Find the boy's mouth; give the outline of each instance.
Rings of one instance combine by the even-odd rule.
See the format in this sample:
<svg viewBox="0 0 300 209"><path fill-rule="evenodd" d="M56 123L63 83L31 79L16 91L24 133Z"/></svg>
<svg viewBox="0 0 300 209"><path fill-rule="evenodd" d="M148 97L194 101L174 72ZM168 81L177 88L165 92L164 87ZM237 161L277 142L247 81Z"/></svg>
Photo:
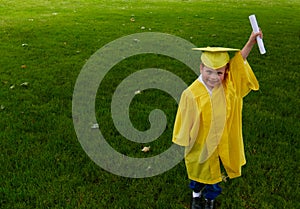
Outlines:
<svg viewBox="0 0 300 209"><path fill-rule="evenodd" d="M218 80L208 80L208 81L211 85L215 85L220 83L220 81Z"/></svg>

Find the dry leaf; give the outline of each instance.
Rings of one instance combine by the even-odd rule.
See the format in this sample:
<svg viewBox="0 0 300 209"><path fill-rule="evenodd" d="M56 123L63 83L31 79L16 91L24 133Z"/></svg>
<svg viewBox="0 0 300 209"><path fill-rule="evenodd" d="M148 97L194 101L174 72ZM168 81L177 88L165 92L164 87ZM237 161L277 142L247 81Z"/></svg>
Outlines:
<svg viewBox="0 0 300 209"><path fill-rule="evenodd" d="M230 177L223 175L222 176L222 180L225 182L227 182L227 179Z"/></svg>
<svg viewBox="0 0 300 209"><path fill-rule="evenodd" d="M134 43L135 42L137 43L141 41L138 39L134 39Z"/></svg>
<svg viewBox="0 0 300 209"><path fill-rule="evenodd" d="M141 94L141 90L137 90L136 92L135 90L135 95L140 94Z"/></svg>
<svg viewBox="0 0 300 209"><path fill-rule="evenodd" d="M150 150L150 146L148 147L144 147L141 151L145 152L149 152Z"/></svg>
<svg viewBox="0 0 300 209"><path fill-rule="evenodd" d="M26 87L30 84L27 82L23 82L25 83L21 83L20 86Z"/></svg>
<svg viewBox="0 0 300 209"><path fill-rule="evenodd" d="M91 128L94 129L98 129L99 127L98 123L96 123L92 125Z"/></svg>

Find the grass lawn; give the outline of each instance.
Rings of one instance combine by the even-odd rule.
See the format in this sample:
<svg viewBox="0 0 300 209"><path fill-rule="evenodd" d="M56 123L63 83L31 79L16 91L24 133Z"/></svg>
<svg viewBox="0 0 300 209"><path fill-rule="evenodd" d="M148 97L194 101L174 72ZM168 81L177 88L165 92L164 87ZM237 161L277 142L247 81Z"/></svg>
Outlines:
<svg viewBox="0 0 300 209"><path fill-rule="evenodd" d="M242 177L221 183L224 192L218 199L218 208L245 208L249 209L300 208L299 197L300 167L299 163L300 115L299 59L300 49L300 32L299 23L300 1L292 0L202 0L170 0L166 1L154 0L26 0L1 0L0 5L0 145L1 151L0 208L134 208L140 209L151 208L175 209L188 208L191 194L183 161L173 168L162 174L149 178L127 178L113 174L103 169L91 160L81 147L74 129L72 114L72 96L77 77L87 60L99 49L110 42L130 34L145 32L157 32L170 34L186 40L197 46L218 46L241 48L247 40L251 32L248 16L255 13L264 34L264 41L267 53L260 56L257 46L253 49L248 59L260 83L260 90L249 94L244 100L243 121L244 140L247 163L243 168ZM167 70L177 75L189 85L197 77L187 66L169 57L153 54L143 54L128 58L119 63L107 73L97 92L96 105L97 121L104 136L114 149L128 156L144 158L157 155L171 146L172 129L177 107L176 101L163 91L149 89L135 96L130 107L132 125L139 130L146 130L150 128L148 117L151 110L162 109L168 118L165 132L155 141L144 144L136 143L126 140L116 129L111 118L110 107L114 91L120 82L131 74L145 68L158 68ZM140 152L144 145L151 146L151 151L147 153Z"/></svg>

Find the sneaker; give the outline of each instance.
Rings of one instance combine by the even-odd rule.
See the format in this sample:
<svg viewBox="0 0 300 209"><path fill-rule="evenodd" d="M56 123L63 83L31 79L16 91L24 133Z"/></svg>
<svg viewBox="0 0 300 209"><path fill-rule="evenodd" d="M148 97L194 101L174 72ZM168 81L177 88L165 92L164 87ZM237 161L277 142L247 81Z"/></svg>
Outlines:
<svg viewBox="0 0 300 209"><path fill-rule="evenodd" d="M205 199L205 205L204 209L215 209L214 204L214 200L211 200Z"/></svg>
<svg viewBox="0 0 300 209"><path fill-rule="evenodd" d="M191 209L203 209L203 205L201 195L200 197L196 197L192 198L191 205Z"/></svg>

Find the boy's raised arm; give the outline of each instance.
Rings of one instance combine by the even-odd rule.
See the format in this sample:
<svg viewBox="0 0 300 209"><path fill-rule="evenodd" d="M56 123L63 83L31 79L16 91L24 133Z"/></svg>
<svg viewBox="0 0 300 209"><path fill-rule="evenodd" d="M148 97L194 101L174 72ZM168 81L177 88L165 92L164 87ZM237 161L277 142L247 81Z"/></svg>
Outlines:
<svg viewBox="0 0 300 209"><path fill-rule="evenodd" d="M256 33L252 32L247 42L241 51L241 54L244 60L246 60L253 47L256 44L257 40L256 42L256 37L259 36L262 38L263 35L261 29L260 31Z"/></svg>

